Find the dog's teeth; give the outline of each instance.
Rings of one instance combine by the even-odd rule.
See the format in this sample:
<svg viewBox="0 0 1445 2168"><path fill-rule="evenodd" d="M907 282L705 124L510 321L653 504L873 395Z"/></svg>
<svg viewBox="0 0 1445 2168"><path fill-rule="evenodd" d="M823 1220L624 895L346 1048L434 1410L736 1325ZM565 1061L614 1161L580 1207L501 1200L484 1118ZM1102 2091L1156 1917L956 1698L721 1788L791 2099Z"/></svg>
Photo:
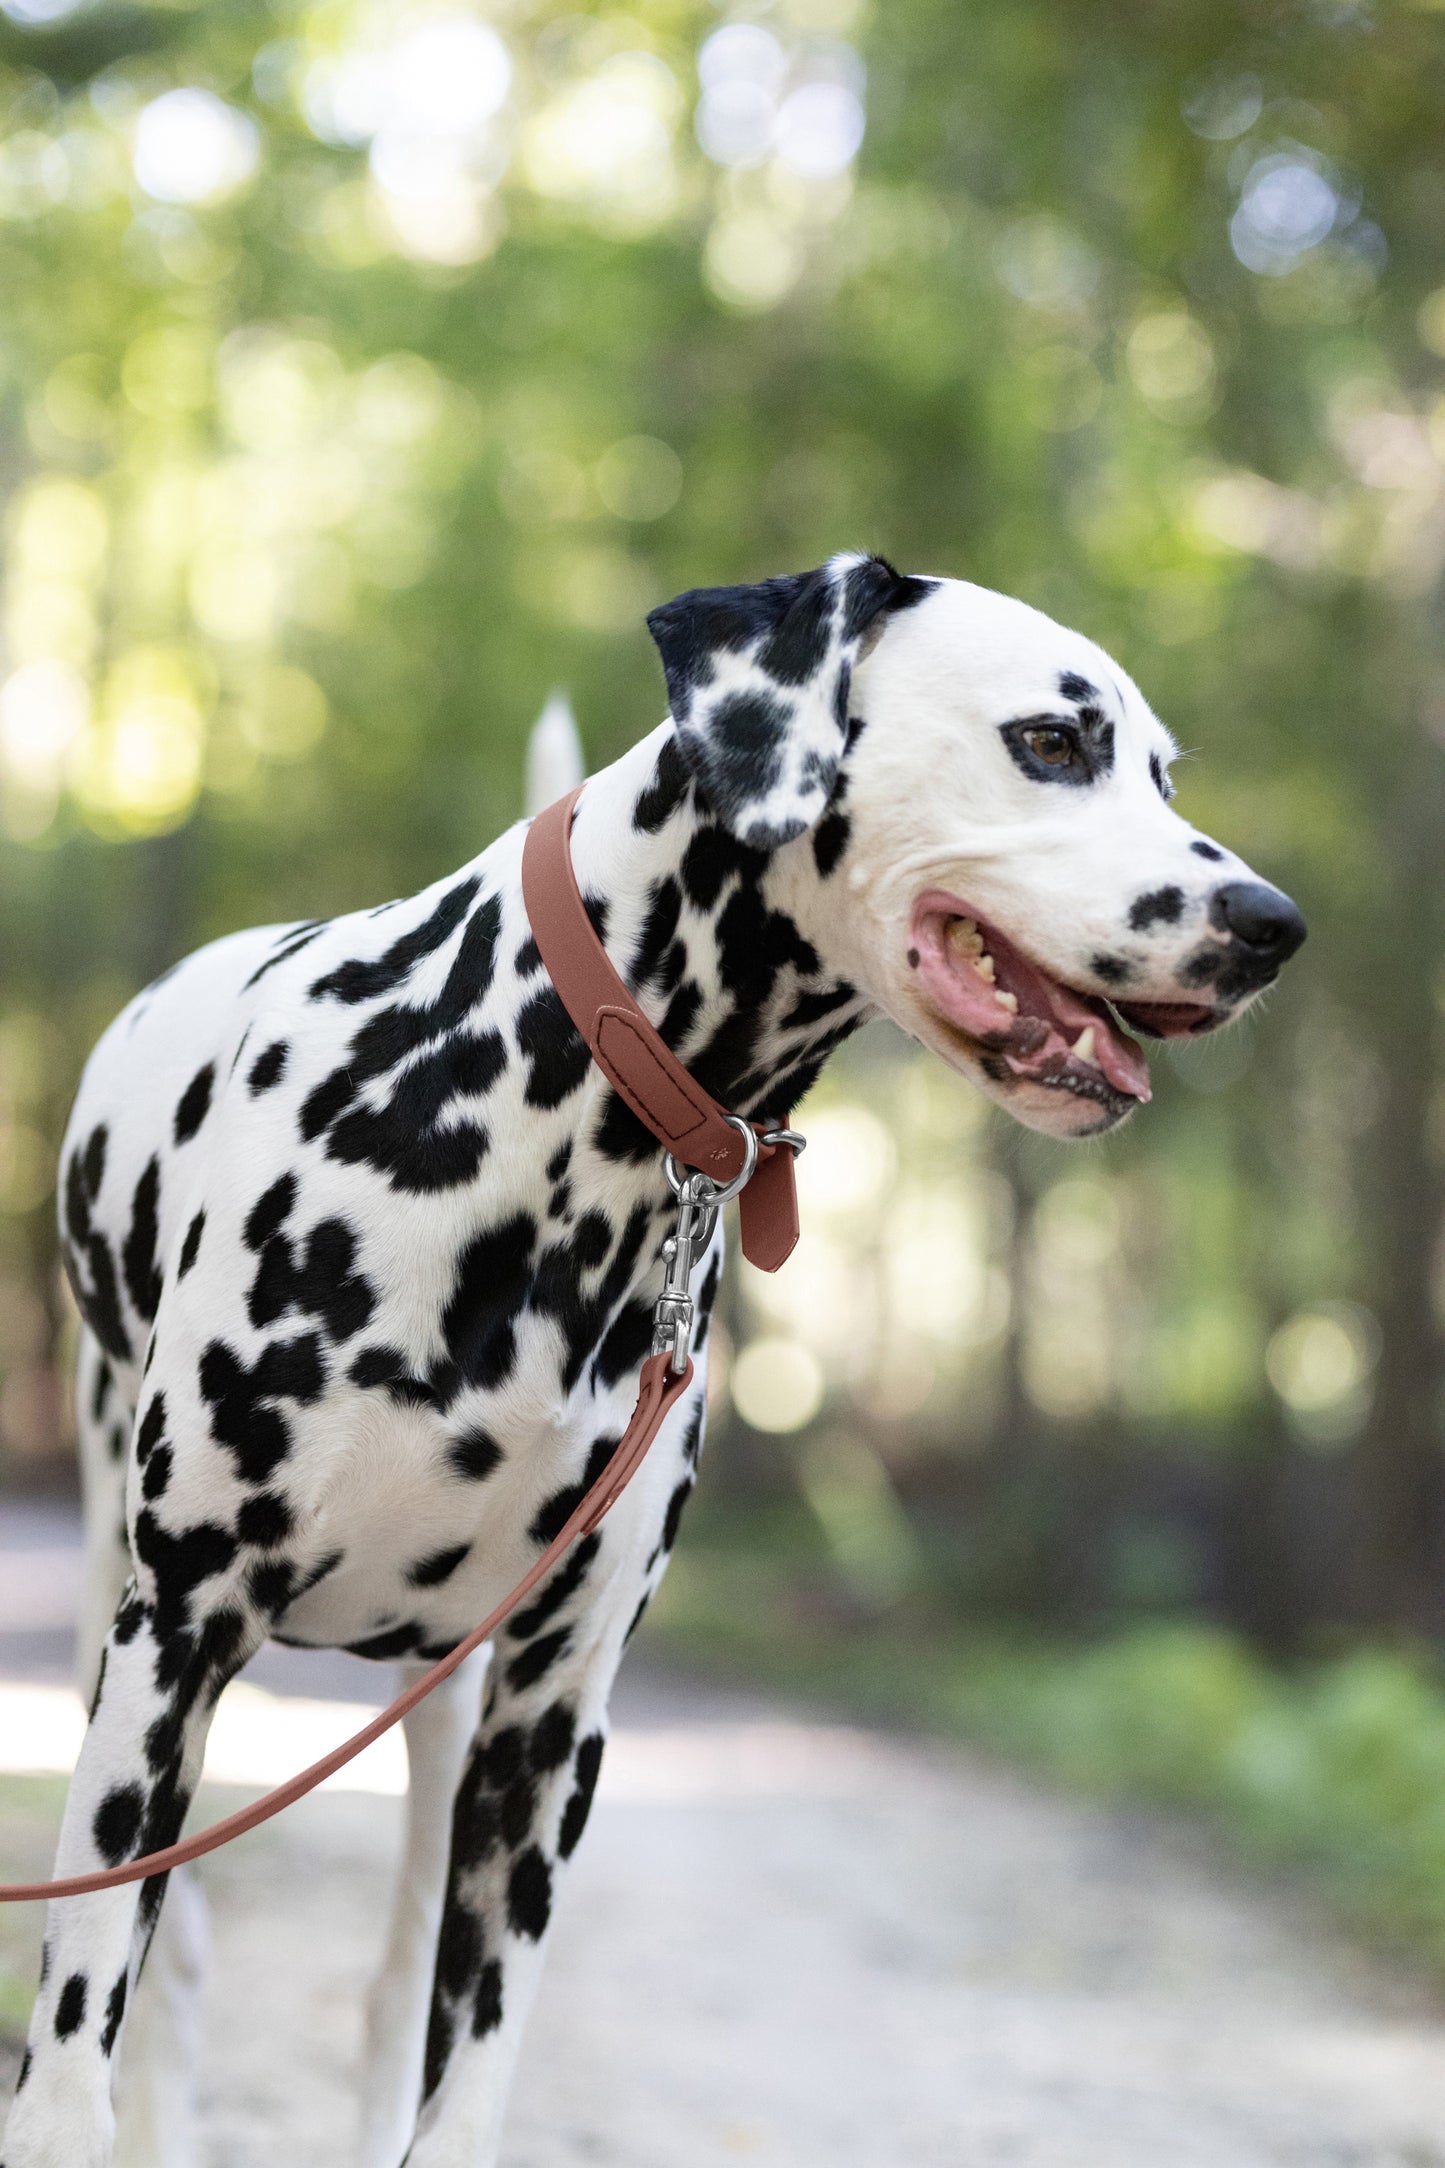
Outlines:
<svg viewBox="0 0 1445 2168"><path fill-rule="evenodd" d="M992 985L995 978L995 963L991 955L984 953L974 959L974 968L981 977Z"/></svg>
<svg viewBox="0 0 1445 2168"><path fill-rule="evenodd" d="M1095 1028L1090 1026L1085 1028L1072 1048L1073 1058L1091 1066L1098 1066L1095 1050Z"/></svg>
<svg viewBox="0 0 1445 2168"><path fill-rule="evenodd" d="M1010 992L996 988L994 996L995 1002L1002 1008L1012 1015L1017 1015L1019 1005L1017 996Z"/></svg>
<svg viewBox="0 0 1445 2168"><path fill-rule="evenodd" d="M951 946L965 956L975 958L983 952L984 943L974 921L968 918L958 918L951 922L948 929L948 939Z"/></svg>

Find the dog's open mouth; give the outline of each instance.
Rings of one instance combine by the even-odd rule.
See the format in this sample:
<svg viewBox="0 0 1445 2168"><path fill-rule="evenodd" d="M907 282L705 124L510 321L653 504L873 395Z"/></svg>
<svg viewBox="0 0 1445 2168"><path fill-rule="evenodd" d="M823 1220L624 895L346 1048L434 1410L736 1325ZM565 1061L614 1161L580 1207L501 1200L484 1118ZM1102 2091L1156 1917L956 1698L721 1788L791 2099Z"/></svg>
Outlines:
<svg viewBox="0 0 1445 2168"><path fill-rule="evenodd" d="M1147 1061L1139 1044L1120 1027L1120 1017L1150 1037L1165 1038L1197 1032L1217 1020L1214 1008L1195 1003L1110 1002L1068 986L1035 963L958 898L936 890L919 898L911 914L911 957L931 1005L946 1022L982 1047L1002 1082L1006 1075L1100 1100L1147 1102L1151 1096Z"/></svg>

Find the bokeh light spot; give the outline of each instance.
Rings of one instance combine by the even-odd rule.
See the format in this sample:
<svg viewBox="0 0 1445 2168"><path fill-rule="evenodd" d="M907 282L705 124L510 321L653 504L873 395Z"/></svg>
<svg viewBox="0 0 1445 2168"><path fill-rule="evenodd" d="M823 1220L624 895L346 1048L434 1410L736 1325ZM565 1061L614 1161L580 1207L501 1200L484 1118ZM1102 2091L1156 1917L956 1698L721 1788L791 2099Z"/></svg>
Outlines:
<svg viewBox="0 0 1445 2168"><path fill-rule="evenodd" d="M825 1390L821 1367L812 1352L795 1341L770 1336L753 1340L735 1357L730 1382L733 1401L741 1417L755 1429L772 1434L786 1434L802 1429L818 1414Z"/></svg>
<svg viewBox="0 0 1445 2168"><path fill-rule="evenodd" d="M132 157L136 181L146 193L166 203L184 204L206 203L233 191L251 176L259 159L259 133L253 120L205 89L186 87L166 92L143 107L136 121Z"/></svg>

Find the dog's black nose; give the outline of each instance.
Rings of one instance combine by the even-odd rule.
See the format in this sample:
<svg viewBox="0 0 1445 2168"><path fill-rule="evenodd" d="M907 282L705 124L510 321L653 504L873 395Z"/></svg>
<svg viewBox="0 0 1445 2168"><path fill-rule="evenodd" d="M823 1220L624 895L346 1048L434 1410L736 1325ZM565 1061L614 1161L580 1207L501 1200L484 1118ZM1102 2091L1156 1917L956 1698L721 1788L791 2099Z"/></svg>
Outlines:
<svg viewBox="0 0 1445 2168"><path fill-rule="evenodd" d="M1210 915L1214 924L1262 960L1277 968L1298 950L1306 936L1306 924L1299 910L1289 897L1271 886L1258 882L1235 882L1222 885L1211 898Z"/></svg>

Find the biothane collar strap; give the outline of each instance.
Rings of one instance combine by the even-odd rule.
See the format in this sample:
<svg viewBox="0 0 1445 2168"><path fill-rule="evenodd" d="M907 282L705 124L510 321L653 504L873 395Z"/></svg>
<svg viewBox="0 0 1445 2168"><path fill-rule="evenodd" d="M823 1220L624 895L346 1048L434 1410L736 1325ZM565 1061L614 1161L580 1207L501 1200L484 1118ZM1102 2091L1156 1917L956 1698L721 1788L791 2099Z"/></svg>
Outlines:
<svg viewBox="0 0 1445 2168"><path fill-rule="evenodd" d="M745 1147L722 1107L696 1081L661 1038L612 965L586 911L570 855L570 828L582 786L534 817L525 839L522 866L523 900L542 961L563 1004L595 1060L631 1111L678 1161L725 1185L742 1171ZM775 1271L791 1253L799 1234L793 1151L763 1143L761 1127L757 1169L739 1196L742 1252L759 1269Z"/></svg>

